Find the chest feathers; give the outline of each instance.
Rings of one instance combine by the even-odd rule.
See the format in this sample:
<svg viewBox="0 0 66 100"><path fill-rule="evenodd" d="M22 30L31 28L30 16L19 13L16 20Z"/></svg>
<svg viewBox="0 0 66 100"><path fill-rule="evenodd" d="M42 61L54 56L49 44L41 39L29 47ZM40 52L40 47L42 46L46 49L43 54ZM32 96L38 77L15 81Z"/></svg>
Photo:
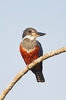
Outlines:
<svg viewBox="0 0 66 100"><path fill-rule="evenodd" d="M40 49L38 44L36 40L31 40L27 39L26 41L25 39L21 42L20 46L20 50L22 57L23 57L26 64L30 64L30 63L39 57Z"/></svg>

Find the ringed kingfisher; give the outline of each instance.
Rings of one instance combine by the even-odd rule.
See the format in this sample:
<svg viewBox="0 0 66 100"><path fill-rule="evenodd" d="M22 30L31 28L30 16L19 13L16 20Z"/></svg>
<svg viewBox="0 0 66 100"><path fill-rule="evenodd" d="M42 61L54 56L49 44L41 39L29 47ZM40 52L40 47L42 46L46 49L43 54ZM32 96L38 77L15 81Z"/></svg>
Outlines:
<svg viewBox="0 0 66 100"><path fill-rule="evenodd" d="M23 31L22 38L22 42L20 44L20 50L21 56L22 56L24 60L27 65L31 63L38 58L43 55L43 50L41 45L39 41L36 40L37 37L45 35L46 33L37 32L37 30L33 28L27 28ZM35 74L37 82L45 82L45 79L42 72L42 66L43 68L42 63L43 62L41 62L37 64L30 70Z"/></svg>

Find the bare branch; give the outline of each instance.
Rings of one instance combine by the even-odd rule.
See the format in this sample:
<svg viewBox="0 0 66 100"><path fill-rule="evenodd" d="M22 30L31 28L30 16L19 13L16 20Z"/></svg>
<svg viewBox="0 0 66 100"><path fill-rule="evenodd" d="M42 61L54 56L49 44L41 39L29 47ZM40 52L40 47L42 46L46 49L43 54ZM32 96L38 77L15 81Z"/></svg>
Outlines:
<svg viewBox="0 0 66 100"><path fill-rule="evenodd" d="M65 52L66 52L66 47L62 47L64 48L61 48L57 50L55 50L44 55L40 57L36 60L27 66L14 77L14 78L10 83L3 91L0 96L0 100L3 100L8 93L13 87L20 78L25 74L34 66L38 63L51 57L62 53Z"/></svg>

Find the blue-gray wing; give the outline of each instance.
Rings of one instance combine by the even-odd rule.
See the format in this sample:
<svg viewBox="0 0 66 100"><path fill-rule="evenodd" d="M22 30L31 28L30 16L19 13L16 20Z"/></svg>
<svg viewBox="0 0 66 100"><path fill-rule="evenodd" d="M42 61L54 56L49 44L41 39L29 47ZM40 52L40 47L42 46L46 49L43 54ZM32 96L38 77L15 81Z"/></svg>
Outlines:
<svg viewBox="0 0 66 100"><path fill-rule="evenodd" d="M39 41L37 41L38 45L40 48L39 57L43 55L43 50L41 45Z"/></svg>

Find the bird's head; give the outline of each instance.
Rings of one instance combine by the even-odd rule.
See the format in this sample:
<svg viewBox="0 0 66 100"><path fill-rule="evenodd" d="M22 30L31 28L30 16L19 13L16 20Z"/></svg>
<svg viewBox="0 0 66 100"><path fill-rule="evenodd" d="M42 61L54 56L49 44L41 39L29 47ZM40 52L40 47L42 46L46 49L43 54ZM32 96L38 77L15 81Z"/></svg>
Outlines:
<svg viewBox="0 0 66 100"><path fill-rule="evenodd" d="M33 28L29 28L25 29L23 33L22 38L28 38L32 39L32 40L37 38L38 37L45 35L46 35L46 33L38 32Z"/></svg>

